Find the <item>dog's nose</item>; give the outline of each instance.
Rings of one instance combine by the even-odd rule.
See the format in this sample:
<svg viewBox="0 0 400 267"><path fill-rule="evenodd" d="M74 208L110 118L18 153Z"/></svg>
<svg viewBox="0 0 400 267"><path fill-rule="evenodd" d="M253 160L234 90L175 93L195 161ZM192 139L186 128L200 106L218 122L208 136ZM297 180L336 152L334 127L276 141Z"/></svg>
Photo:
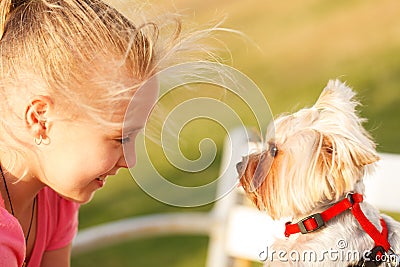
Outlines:
<svg viewBox="0 0 400 267"><path fill-rule="evenodd" d="M238 163L237 162L236 167L237 171L240 177L244 172L245 170L245 166L246 167L244 162L242 161Z"/></svg>

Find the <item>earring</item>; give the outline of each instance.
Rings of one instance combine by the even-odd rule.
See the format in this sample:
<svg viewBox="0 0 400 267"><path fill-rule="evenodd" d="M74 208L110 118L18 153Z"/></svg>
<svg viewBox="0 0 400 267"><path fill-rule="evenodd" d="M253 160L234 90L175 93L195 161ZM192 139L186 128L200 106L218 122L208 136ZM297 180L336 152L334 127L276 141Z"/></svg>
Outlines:
<svg viewBox="0 0 400 267"><path fill-rule="evenodd" d="M47 145L50 144L50 138L48 137L44 139L41 134L40 136L39 134L39 139L35 137L34 136L34 141L37 146L39 146L41 144Z"/></svg>
<svg viewBox="0 0 400 267"><path fill-rule="evenodd" d="M43 140L42 135L39 136L39 141L35 136L34 139L35 144L39 146L42 142Z"/></svg>
<svg viewBox="0 0 400 267"><path fill-rule="evenodd" d="M46 138L42 138L42 144L47 145L51 144L50 143L50 137L47 136Z"/></svg>

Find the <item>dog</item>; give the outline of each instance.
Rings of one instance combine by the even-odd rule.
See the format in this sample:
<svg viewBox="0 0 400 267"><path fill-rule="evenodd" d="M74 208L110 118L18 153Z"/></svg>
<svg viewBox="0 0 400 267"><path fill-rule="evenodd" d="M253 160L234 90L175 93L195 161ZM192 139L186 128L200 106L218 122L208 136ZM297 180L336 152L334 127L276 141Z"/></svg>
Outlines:
<svg viewBox="0 0 400 267"><path fill-rule="evenodd" d="M291 218L291 222L285 223L285 239L277 239L271 247L276 253L268 258L267 266L399 266L400 238L400 224L389 216L382 214L371 205L365 202L363 178L373 171L375 162L379 160L374 141L362 125L365 120L358 115L356 109L359 104L355 99L355 92L344 83L337 80L330 80L313 107L302 109L295 113L280 116L267 128L266 141L261 151L246 156L236 165L240 183L249 199L261 210L267 212L272 219Z"/></svg>

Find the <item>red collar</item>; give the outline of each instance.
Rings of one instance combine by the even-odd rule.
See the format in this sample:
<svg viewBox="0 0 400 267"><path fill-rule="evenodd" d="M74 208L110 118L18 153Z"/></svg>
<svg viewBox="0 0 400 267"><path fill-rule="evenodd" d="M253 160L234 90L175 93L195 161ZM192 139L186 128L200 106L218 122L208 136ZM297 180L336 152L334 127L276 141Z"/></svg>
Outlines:
<svg viewBox="0 0 400 267"><path fill-rule="evenodd" d="M380 233L377 228L371 223L360 208L360 204L363 200L363 195L358 193L348 193L344 199L338 202L323 212L313 214L305 218L294 224L287 222L285 228L285 236L288 237L292 234L301 232L303 234L313 232L324 226L326 222L343 212L350 209L357 220L366 233L375 241L375 247L381 246L386 252L390 249L390 245L387 239L388 230L385 222L381 218L381 224L383 229Z"/></svg>

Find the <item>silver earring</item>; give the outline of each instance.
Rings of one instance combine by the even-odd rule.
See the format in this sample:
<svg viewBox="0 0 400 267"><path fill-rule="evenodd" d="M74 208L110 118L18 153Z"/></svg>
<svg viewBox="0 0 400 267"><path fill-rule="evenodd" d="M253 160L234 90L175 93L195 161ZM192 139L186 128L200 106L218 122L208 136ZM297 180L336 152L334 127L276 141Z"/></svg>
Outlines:
<svg viewBox="0 0 400 267"><path fill-rule="evenodd" d="M42 135L40 135L38 140L35 136L34 139L35 144L39 146L42 142L43 140Z"/></svg>
<svg viewBox="0 0 400 267"><path fill-rule="evenodd" d="M51 144L50 143L50 137L45 137L47 138L42 138L42 144L47 145Z"/></svg>
<svg viewBox="0 0 400 267"><path fill-rule="evenodd" d="M47 145L50 144L50 138L48 137L44 139L41 134L40 136L39 134L39 139L35 137L34 136L34 141L37 146L39 146L41 144Z"/></svg>

